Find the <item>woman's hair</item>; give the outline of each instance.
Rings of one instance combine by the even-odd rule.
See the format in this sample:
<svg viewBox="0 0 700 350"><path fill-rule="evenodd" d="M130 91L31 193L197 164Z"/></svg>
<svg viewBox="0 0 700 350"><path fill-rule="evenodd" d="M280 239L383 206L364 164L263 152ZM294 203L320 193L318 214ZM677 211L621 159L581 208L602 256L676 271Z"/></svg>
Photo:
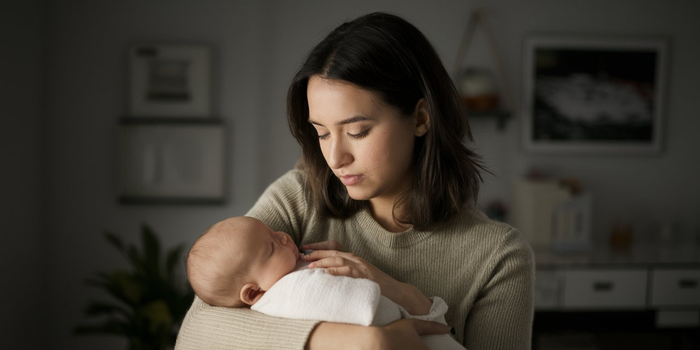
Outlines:
<svg viewBox="0 0 700 350"><path fill-rule="evenodd" d="M308 121L309 113L307 95L308 80L315 75L328 79L346 81L376 94L407 117L412 115L419 100L425 97L430 115L430 127L426 135L416 138L412 165L414 169L412 186L393 203L407 209L400 221L394 214L394 221L412 224L417 230L447 224L470 201L476 201L481 180L480 170L485 170L478 156L463 143L466 134L472 142L471 131L457 92L437 53L425 36L414 26L402 18L384 13L371 13L341 25L334 30L312 50L293 79L287 95L287 115L291 132L302 147L301 167L306 169L311 200L321 215L344 218L354 215L367 202L353 200L327 164L320 149L317 132Z"/></svg>

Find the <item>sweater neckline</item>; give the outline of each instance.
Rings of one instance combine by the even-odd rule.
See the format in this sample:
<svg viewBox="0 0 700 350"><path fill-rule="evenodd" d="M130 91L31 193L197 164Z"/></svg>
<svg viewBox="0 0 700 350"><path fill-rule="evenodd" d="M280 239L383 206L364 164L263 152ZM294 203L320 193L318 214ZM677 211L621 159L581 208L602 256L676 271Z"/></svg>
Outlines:
<svg viewBox="0 0 700 350"><path fill-rule="evenodd" d="M359 211L356 217L360 226L366 228L363 233L368 236L374 241L385 247L392 248L399 248L411 246L423 240L429 236L429 232L417 230L413 227L410 228L402 232L392 232L387 230L376 221L372 216L368 208L366 207Z"/></svg>

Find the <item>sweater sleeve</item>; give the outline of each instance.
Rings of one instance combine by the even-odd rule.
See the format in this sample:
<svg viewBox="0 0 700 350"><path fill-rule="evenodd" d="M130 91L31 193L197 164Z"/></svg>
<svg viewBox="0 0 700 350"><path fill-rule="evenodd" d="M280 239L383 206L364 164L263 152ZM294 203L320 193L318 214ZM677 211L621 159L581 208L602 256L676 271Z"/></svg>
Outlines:
<svg viewBox="0 0 700 350"><path fill-rule="evenodd" d="M467 317L464 334L466 349L530 349L534 306L533 300L534 290L534 255L529 245L515 229L511 229L504 236L499 245L493 252L489 264L489 276L485 284Z"/></svg>
<svg viewBox="0 0 700 350"><path fill-rule="evenodd" d="M237 309L210 306L196 297L178 333L176 350L212 349L217 350L242 349L303 349L310 334L318 321L284 319L270 316L245 308ZM304 220L305 205L302 182L303 178L299 171L291 171L270 185L247 215L258 218L275 230L285 231L294 237L295 241L299 242Z"/></svg>
<svg viewBox="0 0 700 350"><path fill-rule="evenodd" d="M247 349L303 349L310 333L315 326L317 321L283 319L269 316L244 308L236 309L210 306L196 297L184 320L178 335L175 350L192 350L209 349L214 350Z"/></svg>

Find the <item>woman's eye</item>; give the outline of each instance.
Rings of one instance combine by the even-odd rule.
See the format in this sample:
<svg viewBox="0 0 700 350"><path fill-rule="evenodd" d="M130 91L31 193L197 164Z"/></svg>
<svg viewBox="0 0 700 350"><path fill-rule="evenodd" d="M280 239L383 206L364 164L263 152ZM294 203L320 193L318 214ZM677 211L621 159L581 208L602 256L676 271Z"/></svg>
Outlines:
<svg viewBox="0 0 700 350"><path fill-rule="evenodd" d="M327 133L326 134L318 135L318 138L321 140L326 140L329 136L331 134Z"/></svg>
<svg viewBox="0 0 700 350"><path fill-rule="evenodd" d="M368 129L359 133L355 134L348 133L349 136L356 139L361 139L367 136L370 130L371 129Z"/></svg>

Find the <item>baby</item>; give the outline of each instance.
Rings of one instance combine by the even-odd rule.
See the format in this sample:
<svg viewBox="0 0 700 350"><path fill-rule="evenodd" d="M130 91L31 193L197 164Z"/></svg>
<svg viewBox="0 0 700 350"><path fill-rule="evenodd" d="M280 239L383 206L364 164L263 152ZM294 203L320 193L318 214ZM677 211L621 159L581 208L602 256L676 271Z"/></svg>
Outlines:
<svg viewBox="0 0 700 350"><path fill-rule="evenodd" d="M383 326L401 318L414 318L445 323L444 316L447 310L447 304L439 297L432 297L433 304L427 316L412 316L402 307L382 295L378 284L370 280L326 274L323 269L307 269L308 263L301 260L302 255L290 236L283 232L275 232L259 220L249 217L231 217L215 224L205 231L194 243L187 257L186 267L189 282L197 296L209 305L235 308L246 307L272 316L301 319L309 319L365 325ZM431 335L421 337L431 349L465 349L448 335Z"/></svg>
<svg viewBox="0 0 700 350"><path fill-rule="evenodd" d="M301 254L290 236L283 232L274 232L259 220L248 217L232 217L215 224L205 231L194 243L187 257L186 268L189 282L198 297L211 306L235 307L244 307L254 305L274 283L294 270L301 261Z"/></svg>

